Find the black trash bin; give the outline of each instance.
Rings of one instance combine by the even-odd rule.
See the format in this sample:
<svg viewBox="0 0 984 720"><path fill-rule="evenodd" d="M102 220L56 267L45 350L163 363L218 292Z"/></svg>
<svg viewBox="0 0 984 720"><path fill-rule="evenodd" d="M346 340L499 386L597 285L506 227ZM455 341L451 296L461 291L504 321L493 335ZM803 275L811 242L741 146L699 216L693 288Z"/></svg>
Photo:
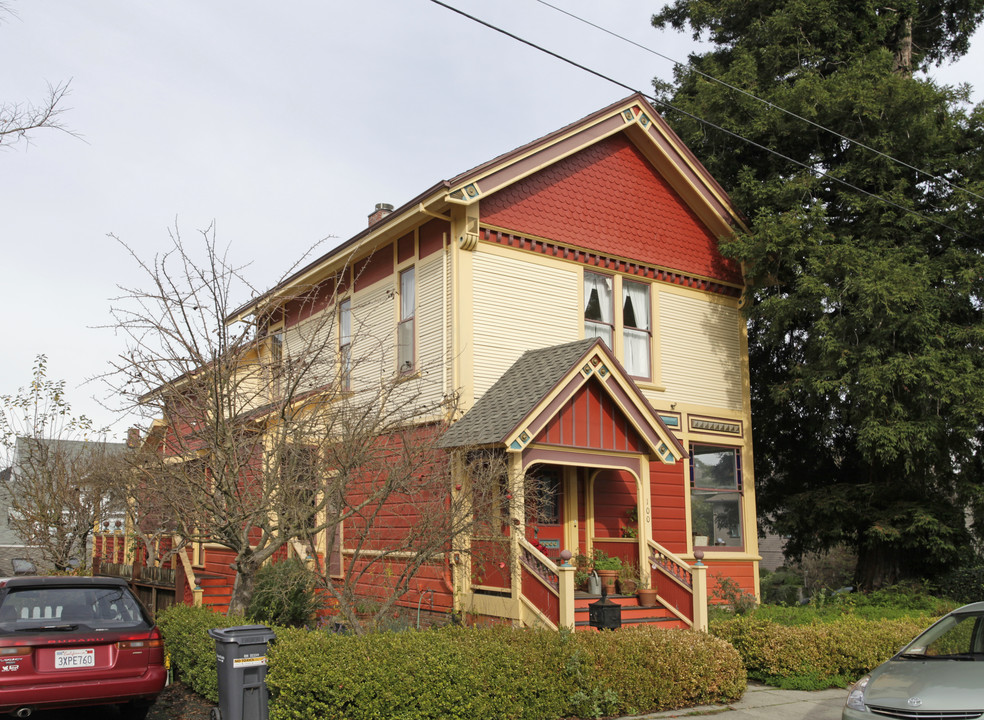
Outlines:
<svg viewBox="0 0 984 720"><path fill-rule="evenodd" d="M267 644L276 637L270 628L260 625L247 625L207 630L208 634L215 640L218 677L219 708L212 710L212 720L268 720L268 696L265 680L267 665Z"/></svg>

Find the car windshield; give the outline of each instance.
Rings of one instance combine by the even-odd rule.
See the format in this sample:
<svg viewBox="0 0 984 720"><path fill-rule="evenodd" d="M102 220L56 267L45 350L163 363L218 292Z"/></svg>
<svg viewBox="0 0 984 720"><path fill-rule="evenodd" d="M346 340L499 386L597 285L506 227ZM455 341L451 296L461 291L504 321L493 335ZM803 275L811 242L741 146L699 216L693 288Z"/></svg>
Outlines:
<svg viewBox="0 0 984 720"><path fill-rule="evenodd" d="M0 606L0 633L14 633L32 631L52 631L69 630L81 627L91 630L137 629L150 627L135 599L127 588L122 586L102 587L42 587L14 588L4 597Z"/></svg>
<svg viewBox="0 0 984 720"><path fill-rule="evenodd" d="M944 618L915 639L899 653L899 657L914 659L984 660L984 613L955 613Z"/></svg>

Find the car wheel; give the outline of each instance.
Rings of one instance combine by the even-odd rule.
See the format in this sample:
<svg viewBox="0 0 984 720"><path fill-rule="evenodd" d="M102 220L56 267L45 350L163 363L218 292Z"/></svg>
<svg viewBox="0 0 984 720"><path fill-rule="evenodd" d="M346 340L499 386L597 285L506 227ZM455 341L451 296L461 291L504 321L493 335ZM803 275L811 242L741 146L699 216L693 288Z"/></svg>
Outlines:
<svg viewBox="0 0 984 720"><path fill-rule="evenodd" d="M210 720L222 720L221 716L221 712L219 708L212 708L210 712Z"/></svg>
<svg viewBox="0 0 984 720"><path fill-rule="evenodd" d="M144 720L148 714L152 704L144 702L132 702L124 704L120 708L120 715L123 720Z"/></svg>

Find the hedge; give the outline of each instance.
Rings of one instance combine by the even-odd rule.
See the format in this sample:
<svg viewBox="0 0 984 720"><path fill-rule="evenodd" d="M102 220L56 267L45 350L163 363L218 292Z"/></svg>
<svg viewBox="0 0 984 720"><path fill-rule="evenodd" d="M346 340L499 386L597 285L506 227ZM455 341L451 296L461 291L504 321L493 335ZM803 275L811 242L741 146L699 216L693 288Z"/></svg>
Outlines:
<svg viewBox="0 0 984 720"><path fill-rule="evenodd" d="M828 687L844 687L886 660L931 623L932 618L910 618L870 620L846 616L838 620L791 626L754 618L742 617L711 623L710 632L731 644L740 655L748 671L749 678L787 689L820 689Z"/></svg>
<svg viewBox="0 0 984 720"><path fill-rule="evenodd" d="M387 718L410 720L434 718L543 719L644 713L708 703L725 703L741 697L745 689L745 670L736 651L721 639L693 631L629 627L613 633L568 633L495 627L478 629L451 626L432 630L345 635L291 628L276 628L277 639L270 648L267 684L271 693L270 720L337 718L360 720ZM161 615L160 622L171 658L181 676L196 692L216 701L214 642L206 635L207 628L243 624L244 618L228 618L201 608L174 607Z"/></svg>
<svg viewBox="0 0 984 720"><path fill-rule="evenodd" d="M195 692L216 704L218 700L215 641L207 635L207 629L252 624L243 616L227 616L215 613L206 608L174 605L158 614L157 623L161 630L171 665L179 678Z"/></svg>

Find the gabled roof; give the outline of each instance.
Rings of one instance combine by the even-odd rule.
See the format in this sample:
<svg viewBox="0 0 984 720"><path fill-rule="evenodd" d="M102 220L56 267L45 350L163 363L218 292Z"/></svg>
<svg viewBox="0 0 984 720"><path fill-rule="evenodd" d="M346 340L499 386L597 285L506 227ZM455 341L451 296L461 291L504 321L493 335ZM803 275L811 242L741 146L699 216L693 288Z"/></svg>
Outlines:
<svg viewBox="0 0 984 720"><path fill-rule="evenodd" d="M560 410L564 402L589 381L597 380L622 411L651 452L667 463L687 456L686 452L639 389L600 339L588 338L569 343L525 352L474 405L467 413L446 432L440 443L443 448L506 445L513 450L520 450L534 440Z"/></svg>
<svg viewBox="0 0 984 720"><path fill-rule="evenodd" d="M281 289L321 281L328 268L341 262L362 248L371 249L376 242L413 228L424 218L443 217L449 219L451 205L468 205L491 195L519 180L614 134L625 133L643 152L660 173L668 178L677 192L686 196L704 222L717 234L726 234L735 225L741 225L743 220L726 193L643 96L637 93L593 113L558 130L477 166L448 180L438 182L398 208L382 220L365 229L291 275L278 285L233 311L227 318L227 323L243 319L268 300L276 297Z"/></svg>

